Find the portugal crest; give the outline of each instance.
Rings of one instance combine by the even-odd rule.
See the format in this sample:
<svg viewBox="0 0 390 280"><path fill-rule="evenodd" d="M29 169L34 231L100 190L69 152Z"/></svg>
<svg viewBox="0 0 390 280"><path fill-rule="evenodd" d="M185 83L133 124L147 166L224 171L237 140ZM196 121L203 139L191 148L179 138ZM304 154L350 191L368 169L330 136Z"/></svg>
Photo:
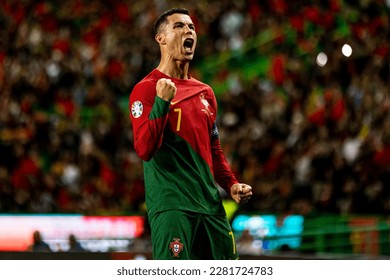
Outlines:
<svg viewBox="0 0 390 280"><path fill-rule="evenodd" d="M173 253L173 257L179 257L179 253L182 251L183 251L184 246L183 243L181 243L179 238L173 238L174 241L169 243L169 248Z"/></svg>
<svg viewBox="0 0 390 280"><path fill-rule="evenodd" d="M210 105L206 98L205 99L205 95L203 92L200 96L200 100L204 107L203 109L200 109L209 116L212 116L213 114L210 110L210 108L209 110Z"/></svg>

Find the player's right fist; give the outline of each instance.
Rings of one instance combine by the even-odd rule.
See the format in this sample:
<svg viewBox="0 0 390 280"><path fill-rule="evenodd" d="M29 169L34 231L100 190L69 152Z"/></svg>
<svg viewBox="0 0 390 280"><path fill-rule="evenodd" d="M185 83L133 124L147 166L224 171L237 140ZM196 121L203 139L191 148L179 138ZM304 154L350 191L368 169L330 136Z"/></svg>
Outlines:
<svg viewBox="0 0 390 280"><path fill-rule="evenodd" d="M177 88L176 87L174 83L170 79L162 78L158 80L156 86L156 90L157 96L158 96L163 99L170 102L174 97L175 97Z"/></svg>

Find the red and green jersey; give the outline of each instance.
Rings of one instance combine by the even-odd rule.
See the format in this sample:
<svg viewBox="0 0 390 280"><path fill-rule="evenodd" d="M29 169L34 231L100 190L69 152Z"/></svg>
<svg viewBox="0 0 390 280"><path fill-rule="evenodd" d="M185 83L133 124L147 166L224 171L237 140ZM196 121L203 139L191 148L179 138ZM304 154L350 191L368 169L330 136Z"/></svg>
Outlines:
<svg viewBox="0 0 390 280"><path fill-rule="evenodd" d="M146 201L149 217L161 211L176 209L214 215L225 214L215 181L222 187L229 192L229 187L238 182L230 169L222 150L216 125L217 105L214 93L209 86L191 77L187 79L177 79L169 77L155 69L135 86L130 96L129 108L131 121L133 126L134 145L137 155L144 160L144 170ZM167 102L156 95L156 82L162 78L169 78L175 83L177 90L176 95L171 102Z"/></svg>

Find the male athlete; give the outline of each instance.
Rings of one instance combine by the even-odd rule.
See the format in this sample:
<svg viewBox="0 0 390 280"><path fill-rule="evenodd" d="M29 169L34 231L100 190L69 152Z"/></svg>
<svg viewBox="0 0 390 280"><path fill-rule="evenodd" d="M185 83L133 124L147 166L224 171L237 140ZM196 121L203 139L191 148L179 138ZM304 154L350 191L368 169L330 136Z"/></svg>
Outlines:
<svg viewBox="0 0 390 280"><path fill-rule="evenodd" d="M155 39L160 46L161 58L158 66L135 86L130 96L129 106L134 135L135 150L144 163L146 202L152 237L153 259L238 259L233 233L226 216L215 181L238 203L246 203L252 195L252 186L239 183L231 171L222 150L216 124L217 106L215 95L209 86L189 76L189 63L193 59L197 38L194 25L186 9L174 8L162 14L157 20L154 27Z"/></svg>

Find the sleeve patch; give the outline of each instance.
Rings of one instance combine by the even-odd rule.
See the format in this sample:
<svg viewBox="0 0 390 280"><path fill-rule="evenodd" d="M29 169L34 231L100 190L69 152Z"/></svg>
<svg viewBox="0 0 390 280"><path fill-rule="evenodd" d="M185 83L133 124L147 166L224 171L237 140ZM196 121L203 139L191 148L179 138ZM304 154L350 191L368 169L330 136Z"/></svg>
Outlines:
<svg viewBox="0 0 390 280"><path fill-rule="evenodd" d="M214 140L219 138L219 134L218 129L216 123L217 122L214 122L211 134L211 139Z"/></svg>
<svg viewBox="0 0 390 280"><path fill-rule="evenodd" d="M134 118L138 118L142 115L143 111L143 106L142 102L138 101L136 101L132 103L131 108L131 113Z"/></svg>

